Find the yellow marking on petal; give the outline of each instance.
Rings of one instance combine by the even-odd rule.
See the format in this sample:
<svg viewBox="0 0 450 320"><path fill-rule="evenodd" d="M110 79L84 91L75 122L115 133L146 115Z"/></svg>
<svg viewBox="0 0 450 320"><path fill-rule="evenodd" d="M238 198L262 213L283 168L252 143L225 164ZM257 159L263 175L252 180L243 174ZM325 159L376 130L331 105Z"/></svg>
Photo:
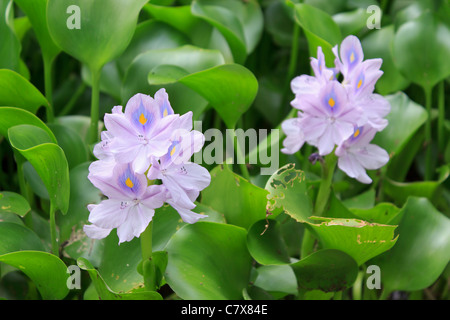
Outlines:
<svg viewBox="0 0 450 320"><path fill-rule="evenodd" d="M359 136L360 135L360 131L361 130L357 129L356 130L354 133L353 137L355 138Z"/></svg>
<svg viewBox="0 0 450 320"><path fill-rule="evenodd" d="M171 158L172 157L176 150L176 146L174 146L171 151L170 154Z"/></svg>
<svg viewBox="0 0 450 320"><path fill-rule="evenodd" d="M334 107L335 105L335 100L332 98L331 97L328 101L328 103L330 107Z"/></svg>
<svg viewBox="0 0 450 320"><path fill-rule="evenodd" d="M166 117L168 115L168 111L166 108L163 113L163 117Z"/></svg>
<svg viewBox="0 0 450 320"><path fill-rule="evenodd" d="M130 178L127 178L126 182L125 180L125 183L129 188L133 188L134 186L134 185Z"/></svg>
<svg viewBox="0 0 450 320"><path fill-rule="evenodd" d="M357 89L359 89L362 85L362 79L360 80L359 81L357 85Z"/></svg>
<svg viewBox="0 0 450 320"><path fill-rule="evenodd" d="M139 118L139 122L143 125L145 125L147 123L147 119L142 112Z"/></svg>
<svg viewBox="0 0 450 320"><path fill-rule="evenodd" d="M350 62L353 63L355 59L355 56L353 52L352 53L350 57Z"/></svg>

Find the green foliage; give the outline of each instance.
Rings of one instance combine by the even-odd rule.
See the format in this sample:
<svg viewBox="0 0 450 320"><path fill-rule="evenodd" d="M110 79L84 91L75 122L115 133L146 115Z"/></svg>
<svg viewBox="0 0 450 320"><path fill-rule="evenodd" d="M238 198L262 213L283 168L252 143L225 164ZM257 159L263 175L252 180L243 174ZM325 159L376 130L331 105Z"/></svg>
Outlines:
<svg viewBox="0 0 450 320"><path fill-rule="evenodd" d="M160 300L165 299L207 300L388 299L396 290L406 293L410 299L448 299L450 248L450 123L448 114L450 79L450 1L252 0L103 0L0 0L0 299ZM203 150L226 154L221 163L200 162L211 174L211 184L201 192L193 211L207 217L194 224L185 223L169 204L157 209L152 221L152 259L144 259L140 239L119 244L115 229L104 239L89 239L83 230L89 218L88 204L99 204L103 197L87 178L93 158L93 148L103 127L103 117L115 105L124 105L136 92L153 96L158 89L165 88L175 113L193 112L193 119L201 121L203 133L212 128L223 134L223 142L206 140ZM335 61L332 49L351 33L361 40L365 59L383 58L382 75L374 88L391 103L387 127L376 135L372 142L389 152L390 160L384 168L367 171L374 182L368 186L347 177L338 169L327 172L333 159L308 160L315 149L305 146L295 155L282 154L282 121L293 117L291 79L300 74L311 74L310 57L316 57L318 46L322 47L328 67ZM236 141L237 129L278 129L252 147L235 146L237 161L229 157L226 141ZM368 266L379 266L381 288L371 289L366 283ZM261 174L261 169L268 166L259 156L265 152L278 159L280 164L270 176ZM68 289L69 265L81 271L82 282L80 289ZM369 24L376 16L366 9L371 5L380 6L380 29ZM146 288L149 278L155 284L154 291ZM328 190L322 190L327 173Z"/></svg>

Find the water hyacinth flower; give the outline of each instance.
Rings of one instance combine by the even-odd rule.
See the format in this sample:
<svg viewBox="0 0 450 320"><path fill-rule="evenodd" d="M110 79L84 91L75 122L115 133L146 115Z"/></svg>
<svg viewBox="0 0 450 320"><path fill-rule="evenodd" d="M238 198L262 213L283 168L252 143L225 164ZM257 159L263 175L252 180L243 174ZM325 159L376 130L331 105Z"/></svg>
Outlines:
<svg viewBox="0 0 450 320"><path fill-rule="evenodd" d="M109 235L112 229L117 229L119 244L140 236L151 221L156 209L167 203L173 207L186 223L194 223L205 216L192 211L195 207L195 202L201 191L209 185L211 178L208 170L195 163L189 161L193 154L203 148L204 138L202 133L192 129L192 111L180 116L174 113L165 90L160 88L153 98L143 94L136 94L128 102L123 112L121 105L114 107L111 114L105 114L105 126L107 130L102 132L100 141L94 148L93 152L98 160L90 163L88 179L108 198L98 203L87 206L90 212L89 219L90 224L84 226L85 233L92 238L101 239Z"/></svg>
<svg viewBox="0 0 450 320"><path fill-rule="evenodd" d="M386 164L389 160L389 154L383 149L376 145L370 143L377 131L377 130L368 125L363 127L356 127L352 136L339 146L337 148L335 153L338 157L338 167L350 177L354 178L363 183L368 184L372 182L372 179L367 175L366 170L375 170L380 168Z"/></svg>
<svg viewBox="0 0 450 320"><path fill-rule="evenodd" d="M296 117L284 121L281 126L286 136L283 142L284 147L281 151L287 154L292 154L300 150L305 142L316 147L320 156L324 156L335 151L335 155L339 157L338 166L351 177L365 183L372 183L365 170L378 169L387 163L389 158L384 150L370 143L375 134L385 128L389 124L385 117L390 113L390 103L381 95L374 93L376 81L384 74L380 69L383 59L372 59L364 60L364 53L360 42L357 37L350 35L343 40L339 47L335 46L332 50L335 55L335 68L326 68L324 54L319 46L317 53L317 59L311 58L311 65L315 76L302 75L292 79L291 88L296 97L290 102L293 107L299 110ZM343 80L338 80L341 73Z"/></svg>

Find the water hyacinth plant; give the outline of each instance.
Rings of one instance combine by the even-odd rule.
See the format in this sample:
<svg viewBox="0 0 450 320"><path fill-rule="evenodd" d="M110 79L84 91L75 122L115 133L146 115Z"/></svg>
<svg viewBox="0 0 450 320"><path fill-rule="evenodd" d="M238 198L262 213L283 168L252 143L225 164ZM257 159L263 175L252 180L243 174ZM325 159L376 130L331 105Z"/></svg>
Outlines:
<svg viewBox="0 0 450 320"><path fill-rule="evenodd" d="M173 315L274 314L282 311L268 300L282 300L297 309L303 300L449 300L450 223L450 150L448 109L450 78L450 1L195 0L0 0L0 241L0 300L164 300ZM201 308L193 300L225 300L227 304ZM172 299L184 302L170 307Z"/></svg>

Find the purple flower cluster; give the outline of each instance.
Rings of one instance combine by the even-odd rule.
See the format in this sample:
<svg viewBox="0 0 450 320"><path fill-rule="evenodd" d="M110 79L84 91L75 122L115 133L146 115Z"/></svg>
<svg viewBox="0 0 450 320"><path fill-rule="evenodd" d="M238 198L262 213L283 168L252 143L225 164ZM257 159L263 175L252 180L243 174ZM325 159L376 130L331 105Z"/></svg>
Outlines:
<svg viewBox="0 0 450 320"><path fill-rule="evenodd" d="M291 103L293 107L299 110L296 117L282 122L282 129L286 135L281 152L292 154L296 152L306 143L316 147L321 157L334 151L338 159L338 167L349 176L367 184L372 182L366 171L380 168L388 162L389 156L385 150L376 145L370 143L377 132L382 130L389 124L385 117L390 111L390 104L384 97L374 92L376 82L383 73L380 69L382 59L364 59L362 47L358 38L354 36L347 36L341 44L339 50L337 46L332 49L335 56L335 68L327 68L321 47L318 48L317 58L311 58L311 65L315 76L302 75L292 79L291 86L295 98Z"/></svg>
<svg viewBox="0 0 450 320"><path fill-rule="evenodd" d="M197 164L189 161L194 153L200 151L204 143L203 133L192 130L192 111L183 115L175 114L171 106L165 89L160 89L153 98L143 94L137 94L128 101L124 113L121 106L114 107L111 114L106 114L104 120L106 131L102 132L100 142L95 146L93 151L98 160L90 165L88 179L108 198L97 204L87 206L90 212L89 219L90 224L83 227L85 232L90 238L99 239L106 237L116 227L120 243L140 236L152 219L156 209L167 203L177 210L183 220L188 223L194 223L205 216L192 211L196 206L194 202L201 191L210 184L211 178L208 170Z"/></svg>

